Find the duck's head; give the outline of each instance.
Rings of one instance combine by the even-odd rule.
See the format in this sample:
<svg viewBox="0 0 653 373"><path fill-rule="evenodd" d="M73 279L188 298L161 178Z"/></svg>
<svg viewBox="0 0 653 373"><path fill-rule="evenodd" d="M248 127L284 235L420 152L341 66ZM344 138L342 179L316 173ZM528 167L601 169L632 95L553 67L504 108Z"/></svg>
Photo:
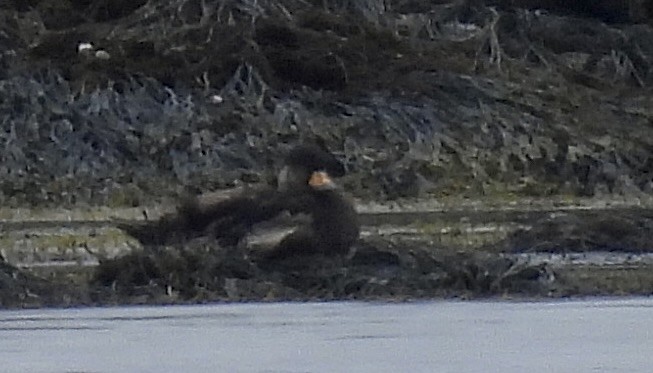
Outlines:
<svg viewBox="0 0 653 373"><path fill-rule="evenodd" d="M278 190L286 192L304 191L306 187L310 185L309 181L315 172L322 172L329 176L329 175L337 177L343 176L345 172L344 165L332 154L325 149L315 145L308 145L305 144L297 146L290 151L284 162L284 166L281 170L278 177Z"/></svg>

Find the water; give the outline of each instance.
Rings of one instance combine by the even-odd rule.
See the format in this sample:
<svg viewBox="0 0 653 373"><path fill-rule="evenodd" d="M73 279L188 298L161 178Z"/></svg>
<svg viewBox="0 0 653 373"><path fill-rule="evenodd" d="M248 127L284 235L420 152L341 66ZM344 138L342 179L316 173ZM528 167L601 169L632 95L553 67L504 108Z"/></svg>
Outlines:
<svg viewBox="0 0 653 373"><path fill-rule="evenodd" d="M510 302L438 302L399 304L371 303L310 303L240 304L174 307L134 307L55 310L0 311L0 372L343 372L650 372L653 365L653 298L575 301L522 303Z"/></svg>

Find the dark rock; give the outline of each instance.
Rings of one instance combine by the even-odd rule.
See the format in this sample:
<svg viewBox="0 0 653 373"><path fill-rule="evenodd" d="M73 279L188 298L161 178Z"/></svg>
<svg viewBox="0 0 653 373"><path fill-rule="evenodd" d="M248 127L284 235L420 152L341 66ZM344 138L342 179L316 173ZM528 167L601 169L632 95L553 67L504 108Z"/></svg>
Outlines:
<svg viewBox="0 0 653 373"><path fill-rule="evenodd" d="M359 247L355 251L350 260L350 264L357 266L398 266L400 262L399 256L392 252L382 251L375 247L363 246Z"/></svg>

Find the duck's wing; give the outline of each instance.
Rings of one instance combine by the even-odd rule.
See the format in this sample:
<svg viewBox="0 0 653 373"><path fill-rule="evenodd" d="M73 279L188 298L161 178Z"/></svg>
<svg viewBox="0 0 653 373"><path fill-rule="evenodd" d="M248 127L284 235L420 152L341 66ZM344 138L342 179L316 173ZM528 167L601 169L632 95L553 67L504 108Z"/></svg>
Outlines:
<svg viewBox="0 0 653 373"><path fill-rule="evenodd" d="M216 221L230 219L231 211L235 214L242 214L245 209L251 207L251 198L253 194L250 189L235 188L230 190L208 193L193 197L186 198L181 201L175 212L164 215L159 220L141 221L113 220L117 227L146 245L158 245L178 242L186 240L202 235L208 226Z"/></svg>
<svg viewBox="0 0 653 373"><path fill-rule="evenodd" d="M256 254L269 251L278 246L281 241L285 239L288 235L292 234L303 227L310 226L312 221L311 215L303 214L297 214L291 215L288 211L284 211L279 215L271 219L253 225L250 231L243 237L241 242L248 250Z"/></svg>
<svg viewBox="0 0 653 373"><path fill-rule="evenodd" d="M267 190L242 198L230 199L212 207L206 216L211 222L207 230L224 244L229 245L235 245L249 235L255 231L261 232L267 230L279 230L286 231L296 226L310 224L302 213L310 213L313 197L308 193L288 193L275 190Z"/></svg>
<svg viewBox="0 0 653 373"><path fill-rule="evenodd" d="M241 240L257 224L271 220L283 213L296 214L310 210L311 196L305 192L297 194L281 192L271 188L259 188L225 196L215 195L211 196L205 195L183 201L178 208L176 213L165 215L160 220L146 222L120 221L115 222L118 227L144 244L158 245L179 242L210 233L225 244L234 244Z"/></svg>

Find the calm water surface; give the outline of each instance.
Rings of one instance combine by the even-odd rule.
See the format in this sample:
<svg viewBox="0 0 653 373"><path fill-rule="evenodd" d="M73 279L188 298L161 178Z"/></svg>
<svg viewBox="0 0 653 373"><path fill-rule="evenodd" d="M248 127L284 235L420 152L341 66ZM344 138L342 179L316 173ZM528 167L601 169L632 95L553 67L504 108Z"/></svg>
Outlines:
<svg viewBox="0 0 653 373"><path fill-rule="evenodd" d="M237 304L198 306L99 308L56 310L0 311L0 372L343 372L653 372L653 298L633 299L519 303L511 302L438 302L399 304L373 303L313 303Z"/></svg>

